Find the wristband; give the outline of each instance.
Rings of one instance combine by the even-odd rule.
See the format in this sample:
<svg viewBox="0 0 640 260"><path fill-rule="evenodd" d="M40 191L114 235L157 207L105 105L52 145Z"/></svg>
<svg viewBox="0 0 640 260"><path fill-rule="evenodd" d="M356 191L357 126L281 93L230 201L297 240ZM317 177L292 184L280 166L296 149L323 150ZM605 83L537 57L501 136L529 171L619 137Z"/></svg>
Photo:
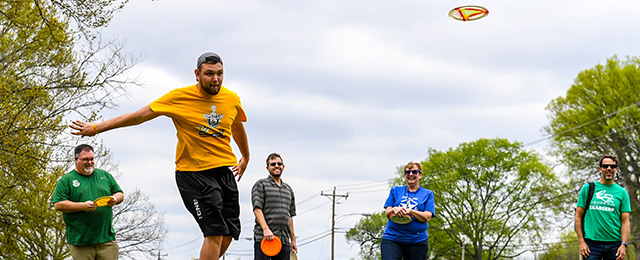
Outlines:
<svg viewBox="0 0 640 260"><path fill-rule="evenodd" d="M624 242L620 243L626 247L628 247L628 243L626 242Z"/></svg>
<svg viewBox="0 0 640 260"><path fill-rule="evenodd" d="M115 199L114 200L117 204L117 198L114 196L110 196Z"/></svg>
<svg viewBox="0 0 640 260"><path fill-rule="evenodd" d="M94 134L98 134L97 127L97 123L92 126L92 127Z"/></svg>

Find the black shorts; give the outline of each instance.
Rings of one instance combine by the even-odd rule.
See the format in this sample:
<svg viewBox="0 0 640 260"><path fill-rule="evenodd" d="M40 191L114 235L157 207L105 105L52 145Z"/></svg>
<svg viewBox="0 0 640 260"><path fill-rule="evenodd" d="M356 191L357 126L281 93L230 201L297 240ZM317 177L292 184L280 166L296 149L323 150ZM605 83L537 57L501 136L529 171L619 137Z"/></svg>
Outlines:
<svg viewBox="0 0 640 260"><path fill-rule="evenodd" d="M195 219L199 226L204 236L230 236L237 240L239 239L240 229L240 222L239 218L240 212L237 184L231 170L225 166L202 171L191 172L187 171L176 171L176 183L182 198L185 206Z"/></svg>

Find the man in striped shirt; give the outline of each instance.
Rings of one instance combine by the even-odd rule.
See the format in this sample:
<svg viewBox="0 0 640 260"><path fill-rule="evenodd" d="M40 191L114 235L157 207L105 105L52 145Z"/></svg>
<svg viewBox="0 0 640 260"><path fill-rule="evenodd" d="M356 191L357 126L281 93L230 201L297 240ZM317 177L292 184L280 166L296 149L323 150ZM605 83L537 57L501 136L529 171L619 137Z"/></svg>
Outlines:
<svg viewBox="0 0 640 260"><path fill-rule="evenodd" d="M252 201L254 214L256 218L255 225L253 231L254 243L254 260L289 260L291 250L297 251L294 229L293 218L296 214L295 199L294 193L291 187L280 179L285 166L280 155L276 153L272 153L267 158L267 169L269 173L268 177L257 180L252 189ZM262 251L260 246L263 238L267 240L273 240L275 235L280 239L282 244L282 248L279 253L273 256L267 256Z"/></svg>

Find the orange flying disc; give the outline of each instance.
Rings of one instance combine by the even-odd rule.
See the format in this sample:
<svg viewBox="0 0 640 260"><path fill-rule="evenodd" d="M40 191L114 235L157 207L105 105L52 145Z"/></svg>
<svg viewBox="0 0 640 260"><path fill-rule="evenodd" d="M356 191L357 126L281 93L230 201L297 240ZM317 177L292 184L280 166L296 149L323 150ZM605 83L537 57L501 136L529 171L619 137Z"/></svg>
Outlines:
<svg viewBox="0 0 640 260"><path fill-rule="evenodd" d="M102 196L104 197L97 198L94 202L98 207L107 206L109 201L113 198L110 196Z"/></svg>
<svg viewBox="0 0 640 260"><path fill-rule="evenodd" d="M485 8L480 6L463 6L452 9L449 13L449 16L454 19L462 21L467 21L476 20L484 17L488 15L489 11Z"/></svg>
<svg viewBox="0 0 640 260"><path fill-rule="evenodd" d="M273 256L277 255L280 251L282 247L282 245L281 241L278 237L274 235L274 239L272 240L266 240L264 237L261 243L261 249L264 254L268 256Z"/></svg>

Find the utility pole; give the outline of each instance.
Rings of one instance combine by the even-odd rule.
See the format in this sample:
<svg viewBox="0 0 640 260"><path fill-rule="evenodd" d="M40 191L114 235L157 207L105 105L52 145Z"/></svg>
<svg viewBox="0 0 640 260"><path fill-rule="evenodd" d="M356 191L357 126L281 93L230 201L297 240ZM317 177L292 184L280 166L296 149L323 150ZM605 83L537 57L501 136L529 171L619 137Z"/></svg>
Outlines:
<svg viewBox="0 0 640 260"><path fill-rule="evenodd" d="M326 194L323 192L321 192L321 195L326 196L331 196L331 199L333 203L332 210L332 218L331 239L331 260L334 260L334 247L335 245L334 241L335 235L335 211L336 197L342 197L346 198L348 197L348 193L345 195L336 195L336 187L334 186L332 194Z"/></svg>
<svg viewBox="0 0 640 260"><path fill-rule="evenodd" d="M163 255L164 256L168 256L168 254L161 254L161 252L159 249L157 255L158 259L157 257L158 260L162 260ZM157 254L151 253L152 255L156 255Z"/></svg>
<svg viewBox="0 0 640 260"><path fill-rule="evenodd" d="M466 244L463 244L462 249L462 260L464 260L465 256L466 246Z"/></svg>

